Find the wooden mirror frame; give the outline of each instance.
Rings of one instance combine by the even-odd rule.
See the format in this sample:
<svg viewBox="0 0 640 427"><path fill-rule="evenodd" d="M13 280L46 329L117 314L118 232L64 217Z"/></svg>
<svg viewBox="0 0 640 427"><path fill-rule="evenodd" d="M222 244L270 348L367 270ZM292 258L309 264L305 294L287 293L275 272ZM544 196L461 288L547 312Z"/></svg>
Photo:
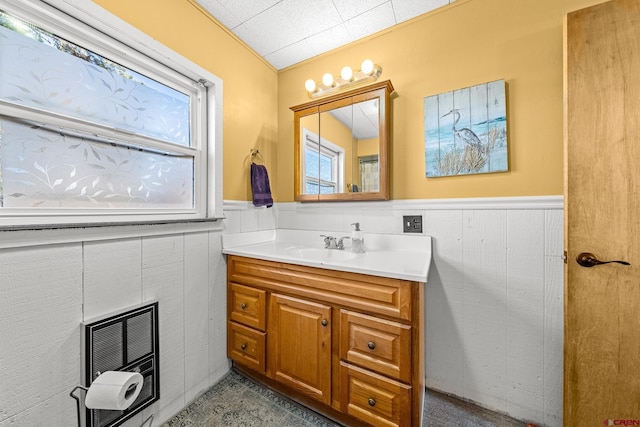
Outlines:
<svg viewBox="0 0 640 427"><path fill-rule="evenodd" d="M295 106L289 108L294 112L294 199L301 202L340 201L390 200L390 163L389 159L390 143L390 115L391 109L390 96L394 89L390 80L386 80ZM379 98L379 148L378 152L379 170L379 192L348 192L328 194L306 194L302 192L301 165L301 152L302 148L300 118L328 111L332 108L328 104L341 107L369 100Z"/></svg>

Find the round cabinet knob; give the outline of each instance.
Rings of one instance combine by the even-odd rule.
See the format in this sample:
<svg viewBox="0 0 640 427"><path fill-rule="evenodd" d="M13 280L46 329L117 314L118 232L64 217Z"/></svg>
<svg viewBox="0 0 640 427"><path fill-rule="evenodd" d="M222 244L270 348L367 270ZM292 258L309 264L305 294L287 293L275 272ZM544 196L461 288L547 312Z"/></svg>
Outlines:
<svg viewBox="0 0 640 427"><path fill-rule="evenodd" d="M321 323L323 327L324 326L327 326L328 324L328 320L326 319L322 319Z"/></svg>
<svg viewBox="0 0 640 427"><path fill-rule="evenodd" d="M376 403L375 399L371 398L368 399L368 404L373 407Z"/></svg>
<svg viewBox="0 0 640 427"><path fill-rule="evenodd" d="M241 346L241 349L244 350L247 348L247 344L245 343L244 342Z"/></svg>
<svg viewBox="0 0 640 427"><path fill-rule="evenodd" d="M247 305L246 303L242 303L240 307L241 307L242 310L245 310L247 306Z"/></svg>
<svg viewBox="0 0 640 427"><path fill-rule="evenodd" d="M369 341L367 345L369 349L374 350L376 346L374 342L373 341Z"/></svg>

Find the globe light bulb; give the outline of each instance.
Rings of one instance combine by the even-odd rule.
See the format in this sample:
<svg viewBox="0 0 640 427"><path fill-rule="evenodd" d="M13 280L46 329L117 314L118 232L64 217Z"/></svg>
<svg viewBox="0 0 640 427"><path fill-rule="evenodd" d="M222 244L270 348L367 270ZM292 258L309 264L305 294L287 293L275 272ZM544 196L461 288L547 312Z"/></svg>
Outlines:
<svg viewBox="0 0 640 427"><path fill-rule="evenodd" d="M365 59L362 63L361 66L361 70L364 74L369 75L371 75L373 71L374 66L373 62L369 59Z"/></svg>
<svg viewBox="0 0 640 427"><path fill-rule="evenodd" d="M333 85L334 79L332 74L331 73L327 73L323 75L322 79L322 83L326 86L330 87Z"/></svg>
<svg viewBox="0 0 640 427"><path fill-rule="evenodd" d="M305 83L305 87L308 92L312 92L315 91L316 87L316 84L314 80L310 79L307 79Z"/></svg>
<svg viewBox="0 0 640 427"><path fill-rule="evenodd" d="M350 67L346 66L342 68L341 73L341 78L346 81L351 81L353 77L353 71Z"/></svg>

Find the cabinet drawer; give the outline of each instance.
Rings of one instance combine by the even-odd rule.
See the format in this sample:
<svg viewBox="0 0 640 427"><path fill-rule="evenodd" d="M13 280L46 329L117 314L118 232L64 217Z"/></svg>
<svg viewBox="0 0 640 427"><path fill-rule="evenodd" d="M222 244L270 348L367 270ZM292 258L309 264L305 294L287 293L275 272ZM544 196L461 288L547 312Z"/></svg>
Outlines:
<svg viewBox="0 0 640 427"><path fill-rule="evenodd" d="M229 301L230 305L230 319L250 327L264 331L266 326L265 321L266 317L265 312L266 296L266 292L262 290L240 285L235 283L231 283L229 291L230 295Z"/></svg>
<svg viewBox="0 0 640 427"><path fill-rule="evenodd" d="M266 334L230 321L228 323L228 341L227 345L228 351L228 356L235 361L259 372L265 373L265 338Z"/></svg>
<svg viewBox="0 0 640 427"><path fill-rule="evenodd" d="M358 313L341 310L341 323L340 358L346 361L407 383L411 383L411 326Z"/></svg>
<svg viewBox="0 0 640 427"><path fill-rule="evenodd" d="M341 362L342 411L348 414L375 426L411 426L411 387L357 367Z"/></svg>

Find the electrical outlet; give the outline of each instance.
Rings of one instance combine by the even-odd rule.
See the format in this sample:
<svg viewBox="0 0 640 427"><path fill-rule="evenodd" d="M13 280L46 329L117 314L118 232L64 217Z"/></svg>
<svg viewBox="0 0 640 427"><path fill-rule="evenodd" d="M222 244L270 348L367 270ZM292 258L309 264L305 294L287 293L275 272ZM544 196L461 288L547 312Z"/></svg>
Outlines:
<svg viewBox="0 0 640 427"><path fill-rule="evenodd" d="M422 233L422 215L417 215L415 216L403 216L403 231L406 233Z"/></svg>

